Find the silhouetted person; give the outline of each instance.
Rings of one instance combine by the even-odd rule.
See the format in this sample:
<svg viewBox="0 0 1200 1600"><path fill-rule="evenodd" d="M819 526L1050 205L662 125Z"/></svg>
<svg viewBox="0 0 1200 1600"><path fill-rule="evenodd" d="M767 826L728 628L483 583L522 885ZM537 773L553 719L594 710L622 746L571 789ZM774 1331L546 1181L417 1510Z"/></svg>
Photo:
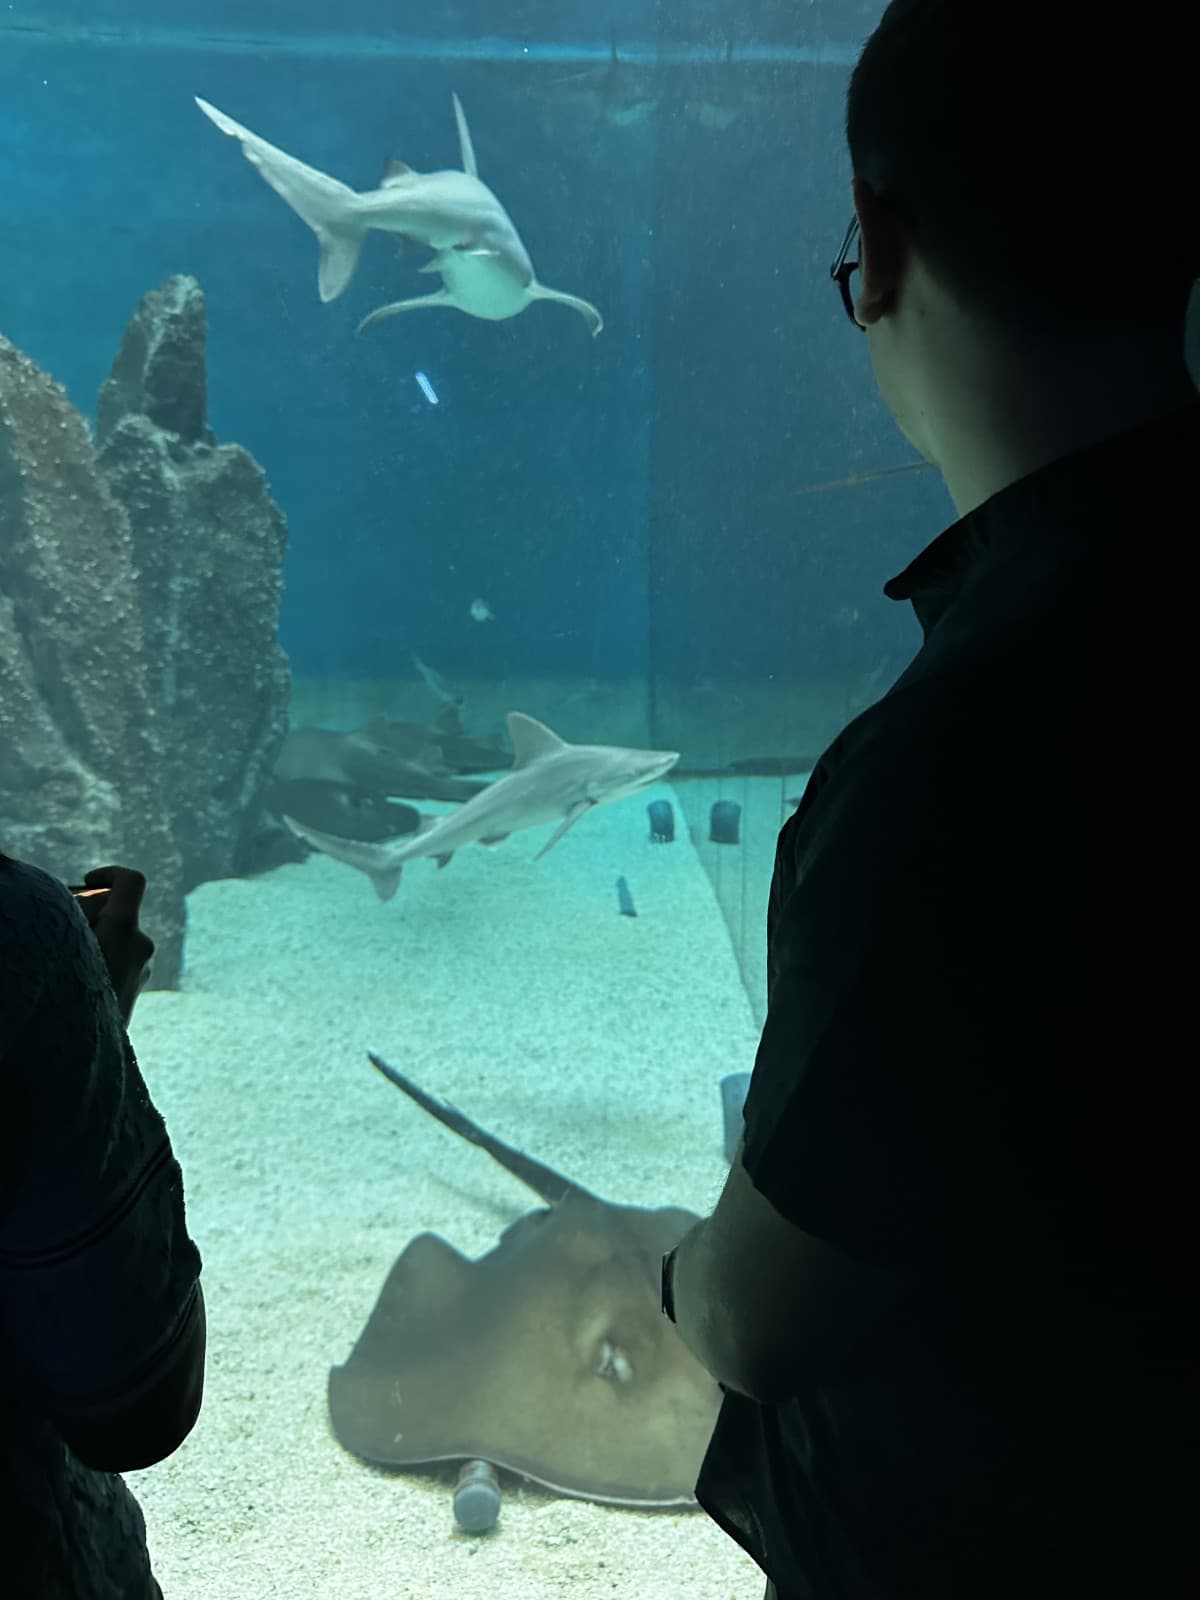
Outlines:
<svg viewBox="0 0 1200 1600"><path fill-rule="evenodd" d="M181 1177L164 1125L148 1094L125 1032L153 947L137 923L145 879L122 867L98 869L86 881L109 892L77 902L61 883L30 866L0 855L0 1522L0 1588L15 1600L152 1600L160 1593L151 1572L141 1511L119 1474L150 1466L177 1449L197 1419L203 1391L205 1324L197 1250L187 1234Z"/></svg>
<svg viewBox="0 0 1200 1600"><path fill-rule="evenodd" d="M712 1516L756 1558L781 1600L1165 1600L1200 1595L1198 1299L1190 904L1194 785L1180 769L1195 737L1192 567L1200 460L1200 405L1182 360L1186 305L1200 262L1195 95L1199 7L1155 4L1129 9L1040 0L895 0L862 54L848 97L855 219L834 272L896 422L943 476L960 518L886 585L890 597L913 604L925 642L895 686L833 742L780 837L769 917L769 1009L746 1107L746 1135L718 1206L664 1263L664 1300L685 1339L727 1390L697 1493Z"/></svg>

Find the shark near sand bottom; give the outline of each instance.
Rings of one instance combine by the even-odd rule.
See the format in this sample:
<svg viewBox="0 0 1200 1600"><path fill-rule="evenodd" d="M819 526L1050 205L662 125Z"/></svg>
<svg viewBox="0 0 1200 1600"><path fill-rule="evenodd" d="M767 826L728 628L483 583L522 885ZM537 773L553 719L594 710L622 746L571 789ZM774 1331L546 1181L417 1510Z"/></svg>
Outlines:
<svg viewBox="0 0 1200 1600"><path fill-rule="evenodd" d="M340 296L355 270L365 235L371 228L397 235L435 251L434 257L421 271L441 274L443 287L435 292L381 306L360 322L359 331L385 318L417 308L446 306L485 320L507 320L538 299L559 302L581 313L594 336L604 327L600 312L584 299L540 285L520 235L495 194L479 180L471 136L457 94L453 99L463 169L420 174L401 162L392 162L379 188L361 193L286 154L198 96L197 106L224 133L239 140L246 158L315 233L320 247L318 286L322 302Z"/></svg>
<svg viewBox="0 0 1200 1600"><path fill-rule="evenodd" d="M534 859L540 859L588 809L628 796L663 777L678 760L678 753L619 747L569 744L537 720L513 711L506 720L515 755L512 770L450 814L437 819L417 833L375 842L344 839L307 827L286 814L284 820L297 836L334 858L367 874L381 900L388 900L397 892L404 864L411 860L432 856L443 867L457 850L470 843L498 844L514 832L556 821L559 826Z"/></svg>

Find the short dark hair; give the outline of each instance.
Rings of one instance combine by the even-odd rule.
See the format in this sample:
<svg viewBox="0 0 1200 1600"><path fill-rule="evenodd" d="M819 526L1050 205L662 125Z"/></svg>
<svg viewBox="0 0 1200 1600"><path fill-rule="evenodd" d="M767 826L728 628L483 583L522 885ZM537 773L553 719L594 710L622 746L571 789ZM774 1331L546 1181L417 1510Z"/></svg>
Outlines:
<svg viewBox="0 0 1200 1600"><path fill-rule="evenodd" d="M927 267L966 308L1010 322L1092 317L1154 323L1182 319L1200 263L1200 207L1194 196L1200 141L1193 83L1200 80L1198 0L1144 0L1137 8L1079 0L892 0L852 74L847 103L847 134L853 169L902 220Z"/></svg>

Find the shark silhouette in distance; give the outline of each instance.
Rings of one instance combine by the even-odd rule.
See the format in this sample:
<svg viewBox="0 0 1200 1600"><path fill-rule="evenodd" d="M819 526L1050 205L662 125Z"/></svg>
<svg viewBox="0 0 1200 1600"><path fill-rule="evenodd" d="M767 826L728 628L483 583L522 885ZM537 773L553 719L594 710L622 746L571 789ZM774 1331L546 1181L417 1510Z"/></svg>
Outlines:
<svg viewBox="0 0 1200 1600"><path fill-rule="evenodd" d="M463 169L421 173L393 160L379 188L361 193L286 154L198 96L195 103L222 132L239 140L246 157L268 183L315 232L320 248L318 283L321 301L331 301L344 291L355 269L366 233L375 228L434 251L433 259L420 271L441 274L442 289L380 307L360 322L359 331L385 318L422 307L450 307L484 320L503 320L518 314L535 301L555 301L581 313L594 336L604 327L600 312L586 300L542 285L537 280L527 250L502 204L479 179L472 140L458 95L453 97Z"/></svg>
<svg viewBox="0 0 1200 1600"><path fill-rule="evenodd" d="M599 118L616 127L639 126L658 109L662 92L656 87L657 75L655 67L640 68L626 64L619 55L615 24L610 22L610 49L608 62L601 68L590 68L553 81L550 86L551 93L580 84L580 89L569 91L594 104Z"/></svg>
<svg viewBox="0 0 1200 1600"><path fill-rule="evenodd" d="M515 755L512 769L454 812L425 823L418 833L374 842L346 839L310 828L285 814L283 819L296 835L322 852L367 874L381 900L390 900L398 888L405 863L423 857L431 857L444 867L459 849L474 842L494 846L518 831L556 821L558 828L534 859L544 856L580 817L594 807L629 796L663 777L678 761L678 753L618 747L570 744L530 716L513 711L506 720Z"/></svg>

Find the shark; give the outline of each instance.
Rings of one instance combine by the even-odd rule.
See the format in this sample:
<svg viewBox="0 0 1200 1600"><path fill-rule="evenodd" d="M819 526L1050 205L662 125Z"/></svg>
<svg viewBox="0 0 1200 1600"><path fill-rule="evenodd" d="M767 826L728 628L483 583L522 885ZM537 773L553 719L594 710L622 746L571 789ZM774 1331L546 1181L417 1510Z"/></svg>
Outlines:
<svg viewBox="0 0 1200 1600"><path fill-rule="evenodd" d="M443 868L457 851L470 843L496 846L515 832L556 821L558 827L534 858L539 860L592 808L627 797L663 777L680 759L677 752L569 743L536 719L514 711L506 719L515 757L511 770L453 812L442 817L415 834L376 841L352 840L316 830L285 814L284 822L302 839L324 853L367 874L380 900L390 900L398 890L404 866L411 860L430 856Z"/></svg>
<svg viewBox="0 0 1200 1600"><path fill-rule="evenodd" d="M479 178L474 148L462 105L456 94L452 96L463 169L420 173L400 161L391 161L379 188L361 193L285 153L197 95L196 104L221 132L238 140L248 161L315 233L319 245L318 292L323 303L338 298L352 278L367 231L379 230L435 252L421 272L441 274L442 287L434 292L381 306L359 322L358 332L399 313L430 307L454 308L476 318L497 321L513 317L538 300L556 302L578 311L594 336L603 329L602 315L589 301L538 283L527 249L501 202Z"/></svg>
<svg viewBox="0 0 1200 1600"><path fill-rule="evenodd" d="M617 127L631 127L640 125L657 110L661 96L654 86L654 74L626 66L619 55L615 23L609 22L610 44L609 60L602 69L593 68L555 80L550 86L552 91L573 84L583 84L582 96L593 102L600 117L606 122Z"/></svg>

